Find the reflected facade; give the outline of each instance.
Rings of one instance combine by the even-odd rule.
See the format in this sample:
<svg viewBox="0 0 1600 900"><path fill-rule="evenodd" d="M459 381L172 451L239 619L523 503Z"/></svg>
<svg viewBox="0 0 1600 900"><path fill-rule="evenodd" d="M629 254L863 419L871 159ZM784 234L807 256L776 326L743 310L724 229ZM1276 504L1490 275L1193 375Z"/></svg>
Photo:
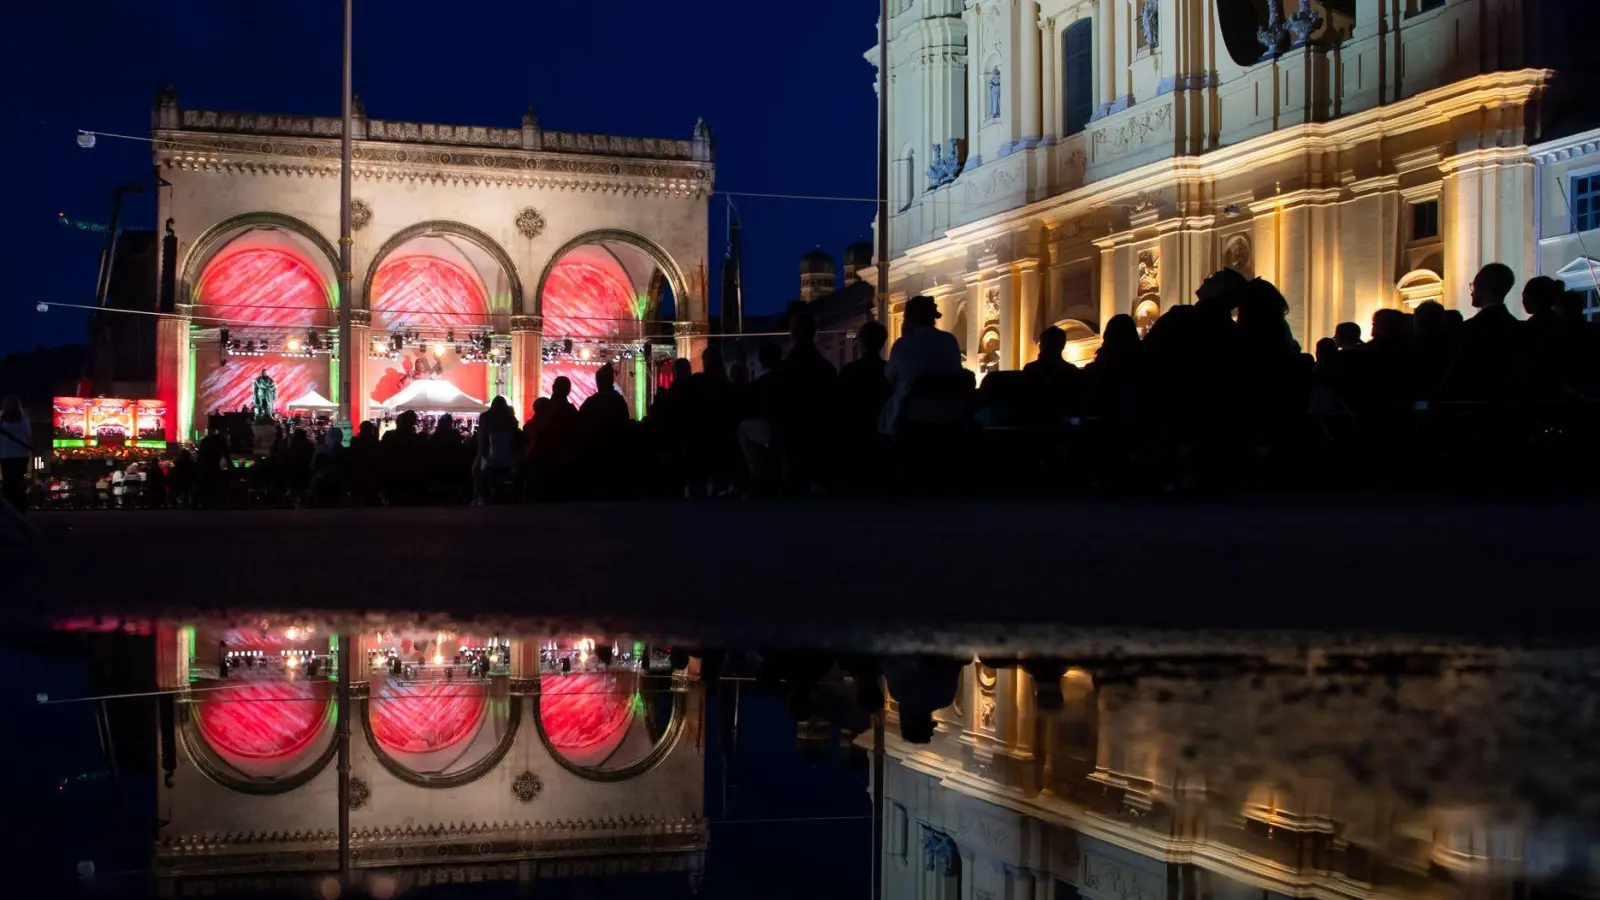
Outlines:
<svg viewBox="0 0 1600 900"><path fill-rule="evenodd" d="M521 883L569 875L679 872L698 879L707 845L701 736L703 700L697 660L683 657L675 670L670 657L628 640L597 648L593 638L519 638L424 630L337 635L311 625L264 625L245 629L163 627L156 630L159 681L172 698L157 739L162 743L155 873L162 890L182 895L243 890L302 890L340 869L340 802L347 805L352 880L380 893L461 881ZM348 782L339 773L339 653L350 651Z"/></svg>
<svg viewBox="0 0 1600 900"><path fill-rule="evenodd" d="M883 895L894 900L1151 900L1191 898L1449 898L1530 896L1544 887L1593 884L1592 839L1577 823L1593 812L1575 784L1562 733L1519 732L1508 717L1530 684L1465 660L1434 660L1423 678L1298 672L1107 674L1101 684L1087 670L1030 665L1043 679L1062 671L1059 683L1040 686L1027 670L974 663L962 669L954 703L936 712L931 742L913 745L900 736L900 705L891 699L884 752ZM1574 736L1590 726L1567 717Z"/></svg>

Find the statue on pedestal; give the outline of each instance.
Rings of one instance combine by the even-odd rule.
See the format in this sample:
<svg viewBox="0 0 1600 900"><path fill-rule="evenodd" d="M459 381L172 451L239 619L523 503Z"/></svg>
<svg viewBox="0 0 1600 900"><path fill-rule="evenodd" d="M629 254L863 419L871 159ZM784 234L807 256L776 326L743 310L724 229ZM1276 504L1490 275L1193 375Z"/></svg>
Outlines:
<svg viewBox="0 0 1600 900"><path fill-rule="evenodd" d="M271 421L273 417L273 409L278 393L276 384L264 368L261 373L253 382L254 415L256 422Z"/></svg>

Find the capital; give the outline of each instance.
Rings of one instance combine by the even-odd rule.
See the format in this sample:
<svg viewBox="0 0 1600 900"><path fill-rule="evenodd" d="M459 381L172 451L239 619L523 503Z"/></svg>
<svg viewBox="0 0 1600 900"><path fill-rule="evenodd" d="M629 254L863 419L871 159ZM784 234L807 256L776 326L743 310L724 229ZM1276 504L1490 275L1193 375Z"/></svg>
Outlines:
<svg viewBox="0 0 1600 900"><path fill-rule="evenodd" d="M510 324L510 329L513 333L520 332L542 332L542 316L534 314L535 315L516 315L511 317Z"/></svg>
<svg viewBox="0 0 1600 900"><path fill-rule="evenodd" d="M371 328L371 311L367 309L352 309L349 311L350 323L353 327Z"/></svg>

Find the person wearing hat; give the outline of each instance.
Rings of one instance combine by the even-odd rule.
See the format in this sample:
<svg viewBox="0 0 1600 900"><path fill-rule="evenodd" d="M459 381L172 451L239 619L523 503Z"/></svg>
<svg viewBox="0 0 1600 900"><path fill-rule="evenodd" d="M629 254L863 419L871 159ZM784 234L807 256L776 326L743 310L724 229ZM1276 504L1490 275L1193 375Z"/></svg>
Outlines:
<svg viewBox="0 0 1600 900"><path fill-rule="evenodd" d="M928 296L919 295L908 299L904 309L903 335L893 343L885 374L894 390L880 417L880 432L891 435L897 432L903 417L904 404L923 375L962 372L961 349L954 335L938 328L935 323L941 316L934 299Z"/></svg>

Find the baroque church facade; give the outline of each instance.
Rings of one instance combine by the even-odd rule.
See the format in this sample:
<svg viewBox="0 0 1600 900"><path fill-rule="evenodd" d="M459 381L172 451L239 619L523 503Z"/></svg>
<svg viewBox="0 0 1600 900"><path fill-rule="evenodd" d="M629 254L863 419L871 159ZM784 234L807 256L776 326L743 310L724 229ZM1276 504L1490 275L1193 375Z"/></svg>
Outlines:
<svg viewBox="0 0 1600 900"><path fill-rule="evenodd" d="M1539 270L1534 147L1571 123L1564 101L1588 64L1563 16L1594 17L1578 5L1516 0L891 0L887 31L889 108L889 327L897 335L904 301L917 293L934 296L973 368L1018 368L1034 357L1038 332L1054 323L1068 330L1070 357L1088 359L1107 320L1128 313L1144 328L1170 306L1189 302L1205 275L1225 266L1273 281L1288 299L1293 333L1306 348L1347 320L1366 325L1379 308L1409 308L1430 299L1465 308L1469 279L1484 262L1505 261L1524 279Z"/></svg>

